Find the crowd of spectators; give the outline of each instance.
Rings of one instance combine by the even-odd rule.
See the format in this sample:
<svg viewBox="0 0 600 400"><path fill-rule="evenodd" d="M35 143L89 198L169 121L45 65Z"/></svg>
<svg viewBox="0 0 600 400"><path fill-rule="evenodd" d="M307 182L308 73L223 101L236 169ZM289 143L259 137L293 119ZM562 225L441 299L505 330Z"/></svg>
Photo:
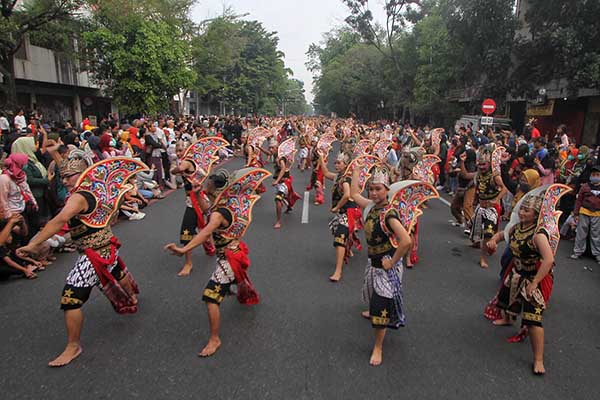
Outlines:
<svg viewBox="0 0 600 400"><path fill-rule="evenodd" d="M75 251L69 244L68 227L45 243L45 249L36 260L16 256L15 250L29 241L63 206L68 195L58 168L63 159L75 155L87 159L89 164L113 157L130 157L142 160L150 167L150 171L139 173L131 180L135 187L125 195L119 210L119 218L134 221L145 218L143 210L152 200L164 198L165 192L183 185L170 170L177 163L176 147L178 142L185 147L201 137L217 135L222 136L232 142L240 142L245 120L232 117L159 117L152 119L117 120L110 115L93 125L88 118L77 127L68 122L51 122L34 112L27 114L21 109L15 115L0 114L0 281L16 275L31 279L55 260L55 253ZM223 157L232 156L230 151L223 153Z"/></svg>

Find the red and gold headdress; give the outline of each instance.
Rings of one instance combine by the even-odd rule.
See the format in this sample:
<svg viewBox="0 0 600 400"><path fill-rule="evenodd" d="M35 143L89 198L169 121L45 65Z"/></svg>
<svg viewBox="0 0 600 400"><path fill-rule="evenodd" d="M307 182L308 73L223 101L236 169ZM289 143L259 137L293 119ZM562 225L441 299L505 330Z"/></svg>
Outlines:
<svg viewBox="0 0 600 400"><path fill-rule="evenodd" d="M390 237L391 243L396 248L398 244L395 235L389 231L386 221L386 216L391 210L395 210L399 213L400 221L405 229L409 232L412 230L418 219L423 212L420 207L422 203L430 199L440 197L435 188L431 184L412 180L406 180L392 184L388 194L389 204L384 207L380 215L380 223L382 228ZM373 206L372 202L364 211L364 219L366 217Z"/></svg>
<svg viewBox="0 0 600 400"><path fill-rule="evenodd" d="M371 176L374 168L381 168L382 164L380 159L374 156L370 155L363 155L365 156L358 157L351 161L344 173L344 178L352 178L354 168L357 167L359 168L359 184L361 193L365 187L367 182ZM389 183L385 186L389 186Z"/></svg>
<svg viewBox="0 0 600 400"><path fill-rule="evenodd" d="M239 239L244 235L252 220L252 208L261 195L256 194L256 190L265 179L272 174L261 168L245 168L235 172L229 180L228 184L220 193L214 203L213 209L224 208L230 211L232 217L232 221L226 229L220 232L221 236L228 239Z"/></svg>
<svg viewBox="0 0 600 400"><path fill-rule="evenodd" d="M279 145L278 150L278 158L285 158L288 163L293 164L295 156L297 151L296 146L296 137L290 137Z"/></svg>
<svg viewBox="0 0 600 400"><path fill-rule="evenodd" d="M373 147L372 154L378 157L383 160L385 160L386 159L389 147L393 144L392 140L390 140L385 138L378 141L377 141Z"/></svg>
<svg viewBox="0 0 600 400"><path fill-rule="evenodd" d="M130 178L139 172L148 171L148 166L142 162L131 158L123 157L116 157L103 160L94 164L85 170L79 178L72 193L87 192L93 195L96 200L96 207L89 213L78 218L87 226L95 228L102 228L108 225L115 212L118 211L118 204L124 194L133 188L128 182Z"/></svg>
<svg viewBox="0 0 600 400"><path fill-rule="evenodd" d="M218 151L228 146L230 144L225 139L218 137L206 137L200 139L188 147L183 155L183 159L192 162L195 167L195 171L190 180L196 184L201 185L208 176L214 163L219 160Z"/></svg>
<svg viewBox="0 0 600 400"><path fill-rule="evenodd" d="M510 233L514 226L521 222L518 215L521 207L533 208L538 214L536 232L544 231L548 234L550 246L555 254L560 240L560 231L558 225L559 218L562 212L555 209L561 197L573 189L563 184L552 184L542 186L532 190L524 195L522 199L518 201L513 209L509 223L505 227L504 233L507 243L510 239Z"/></svg>
<svg viewBox="0 0 600 400"><path fill-rule="evenodd" d="M441 162L441 160L438 156L431 154L424 154L421 160L418 161L415 167L413 167L413 176L415 180L416 180L433 184L435 183L435 175L432 168L437 164Z"/></svg>

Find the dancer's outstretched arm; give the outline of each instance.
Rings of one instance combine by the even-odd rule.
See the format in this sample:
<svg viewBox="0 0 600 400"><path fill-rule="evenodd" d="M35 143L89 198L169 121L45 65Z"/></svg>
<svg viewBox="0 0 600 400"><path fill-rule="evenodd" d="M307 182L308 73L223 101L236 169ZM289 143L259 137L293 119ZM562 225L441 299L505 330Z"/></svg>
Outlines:
<svg viewBox="0 0 600 400"><path fill-rule="evenodd" d="M183 247L179 247L172 243L167 244L163 249L170 251L174 255L181 256L190 251L196 247L202 244L211 237L212 233L222 225L225 219L221 213L217 212L213 212L210 216L209 222L188 244Z"/></svg>

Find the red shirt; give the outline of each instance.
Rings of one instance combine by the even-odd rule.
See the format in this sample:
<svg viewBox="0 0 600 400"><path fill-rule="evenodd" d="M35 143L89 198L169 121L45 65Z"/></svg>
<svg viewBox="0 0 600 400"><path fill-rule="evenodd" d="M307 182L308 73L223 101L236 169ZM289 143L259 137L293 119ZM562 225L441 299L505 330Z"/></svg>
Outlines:
<svg viewBox="0 0 600 400"><path fill-rule="evenodd" d="M531 138L534 139L540 137L541 135L540 131L535 127L533 127L531 133Z"/></svg>

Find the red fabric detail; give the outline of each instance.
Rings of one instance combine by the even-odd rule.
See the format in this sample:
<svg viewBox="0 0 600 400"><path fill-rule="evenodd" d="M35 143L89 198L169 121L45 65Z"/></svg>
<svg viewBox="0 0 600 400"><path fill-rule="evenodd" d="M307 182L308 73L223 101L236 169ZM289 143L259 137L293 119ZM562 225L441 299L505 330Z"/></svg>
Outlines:
<svg viewBox="0 0 600 400"><path fill-rule="evenodd" d="M4 169L1 173L8 175L15 183L19 184L27 180L26 174L23 170L23 168L28 162L28 156L24 154L19 153L15 153L8 156L4 161Z"/></svg>
<svg viewBox="0 0 600 400"><path fill-rule="evenodd" d="M234 273L238 289L237 296L239 303L247 305L254 305L259 303L259 295L258 293L252 284L246 271L250 265L250 261L248 257L249 251L248 247L242 242L240 242L238 249L234 251L229 249L225 249L225 255Z"/></svg>
<svg viewBox="0 0 600 400"><path fill-rule="evenodd" d="M434 176L434 183L436 183L439 177L441 171L440 168L439 163L432 166L431 170Z"/></svg>
<svg viewBox="0 0 600 400"><path fill-rule="evenodd" d="M500 308L498 308L497 303L497 294L486 306L484 310L484 317L490 321L494 321L501 318L502 316Z"/></svg>
<svg viewBox="0 0 600 400"><path fill-rule="evenodd" d="M324 191L322 186L321 185L317 185L315 191L316 192L315 197L315 202L319 204L323 204L325 200L324 199Z"/></svg>
<svg viewBox="0 0 600 400"><path fill-rule="evenodd" d="M192 191L190 191L189 195L193 207L196 213L197 219L197 226L199 230L203 229L206 225L205 219L202 210L199 205L198 198L197 196L203 196L204 192L195 193ZM204 242L203 245L205 252L208 256L214 256L216 253L216 248L213 242L209 240Z"/></svg>
<svg viewBox="0 0 600 400"><path fill-rule="evenodd" d="M414 226L412 235L413 237L413 242L411 250L409 257L410 257L410 261L413 266L419 261L418 252L418 228L419 224L418 219Z"/></svg>
<svg viewBox="0 0 600 400"><path fill-rule="evenodd" d="M288 190L287 200L288 202L288 208L292 208L297 200L301 199L301 196L294 191L293 186L293 178L291 175L286 179L285 179L283 183L285 184Z"/></svg>
<svg viewBox="0 0 600 400"><path fill-rule="evenodd" d="M116 250L122 246L116 237L112 237L111 242L110 257L106 259L92 249L88 248L84 251L99 278L104 295L108 298L116 312L120 314L134 313L137 312L137 305L133 300L133 296L123 287L119 283L108 270L107 267L113 264L117 260L118 265L124 273L129 274L135 294L139 293L139 288L127 270L125 265L121 258L116 256Z"/></svg>
<svg viewBox="0 0 600 400"><path fill-rule="evenodd" d="M522 342L527 338L528 334L528 329L526 326L521 328L517 334L508 338L507 337L507 342L510 343L518 343Z"/></svg>

